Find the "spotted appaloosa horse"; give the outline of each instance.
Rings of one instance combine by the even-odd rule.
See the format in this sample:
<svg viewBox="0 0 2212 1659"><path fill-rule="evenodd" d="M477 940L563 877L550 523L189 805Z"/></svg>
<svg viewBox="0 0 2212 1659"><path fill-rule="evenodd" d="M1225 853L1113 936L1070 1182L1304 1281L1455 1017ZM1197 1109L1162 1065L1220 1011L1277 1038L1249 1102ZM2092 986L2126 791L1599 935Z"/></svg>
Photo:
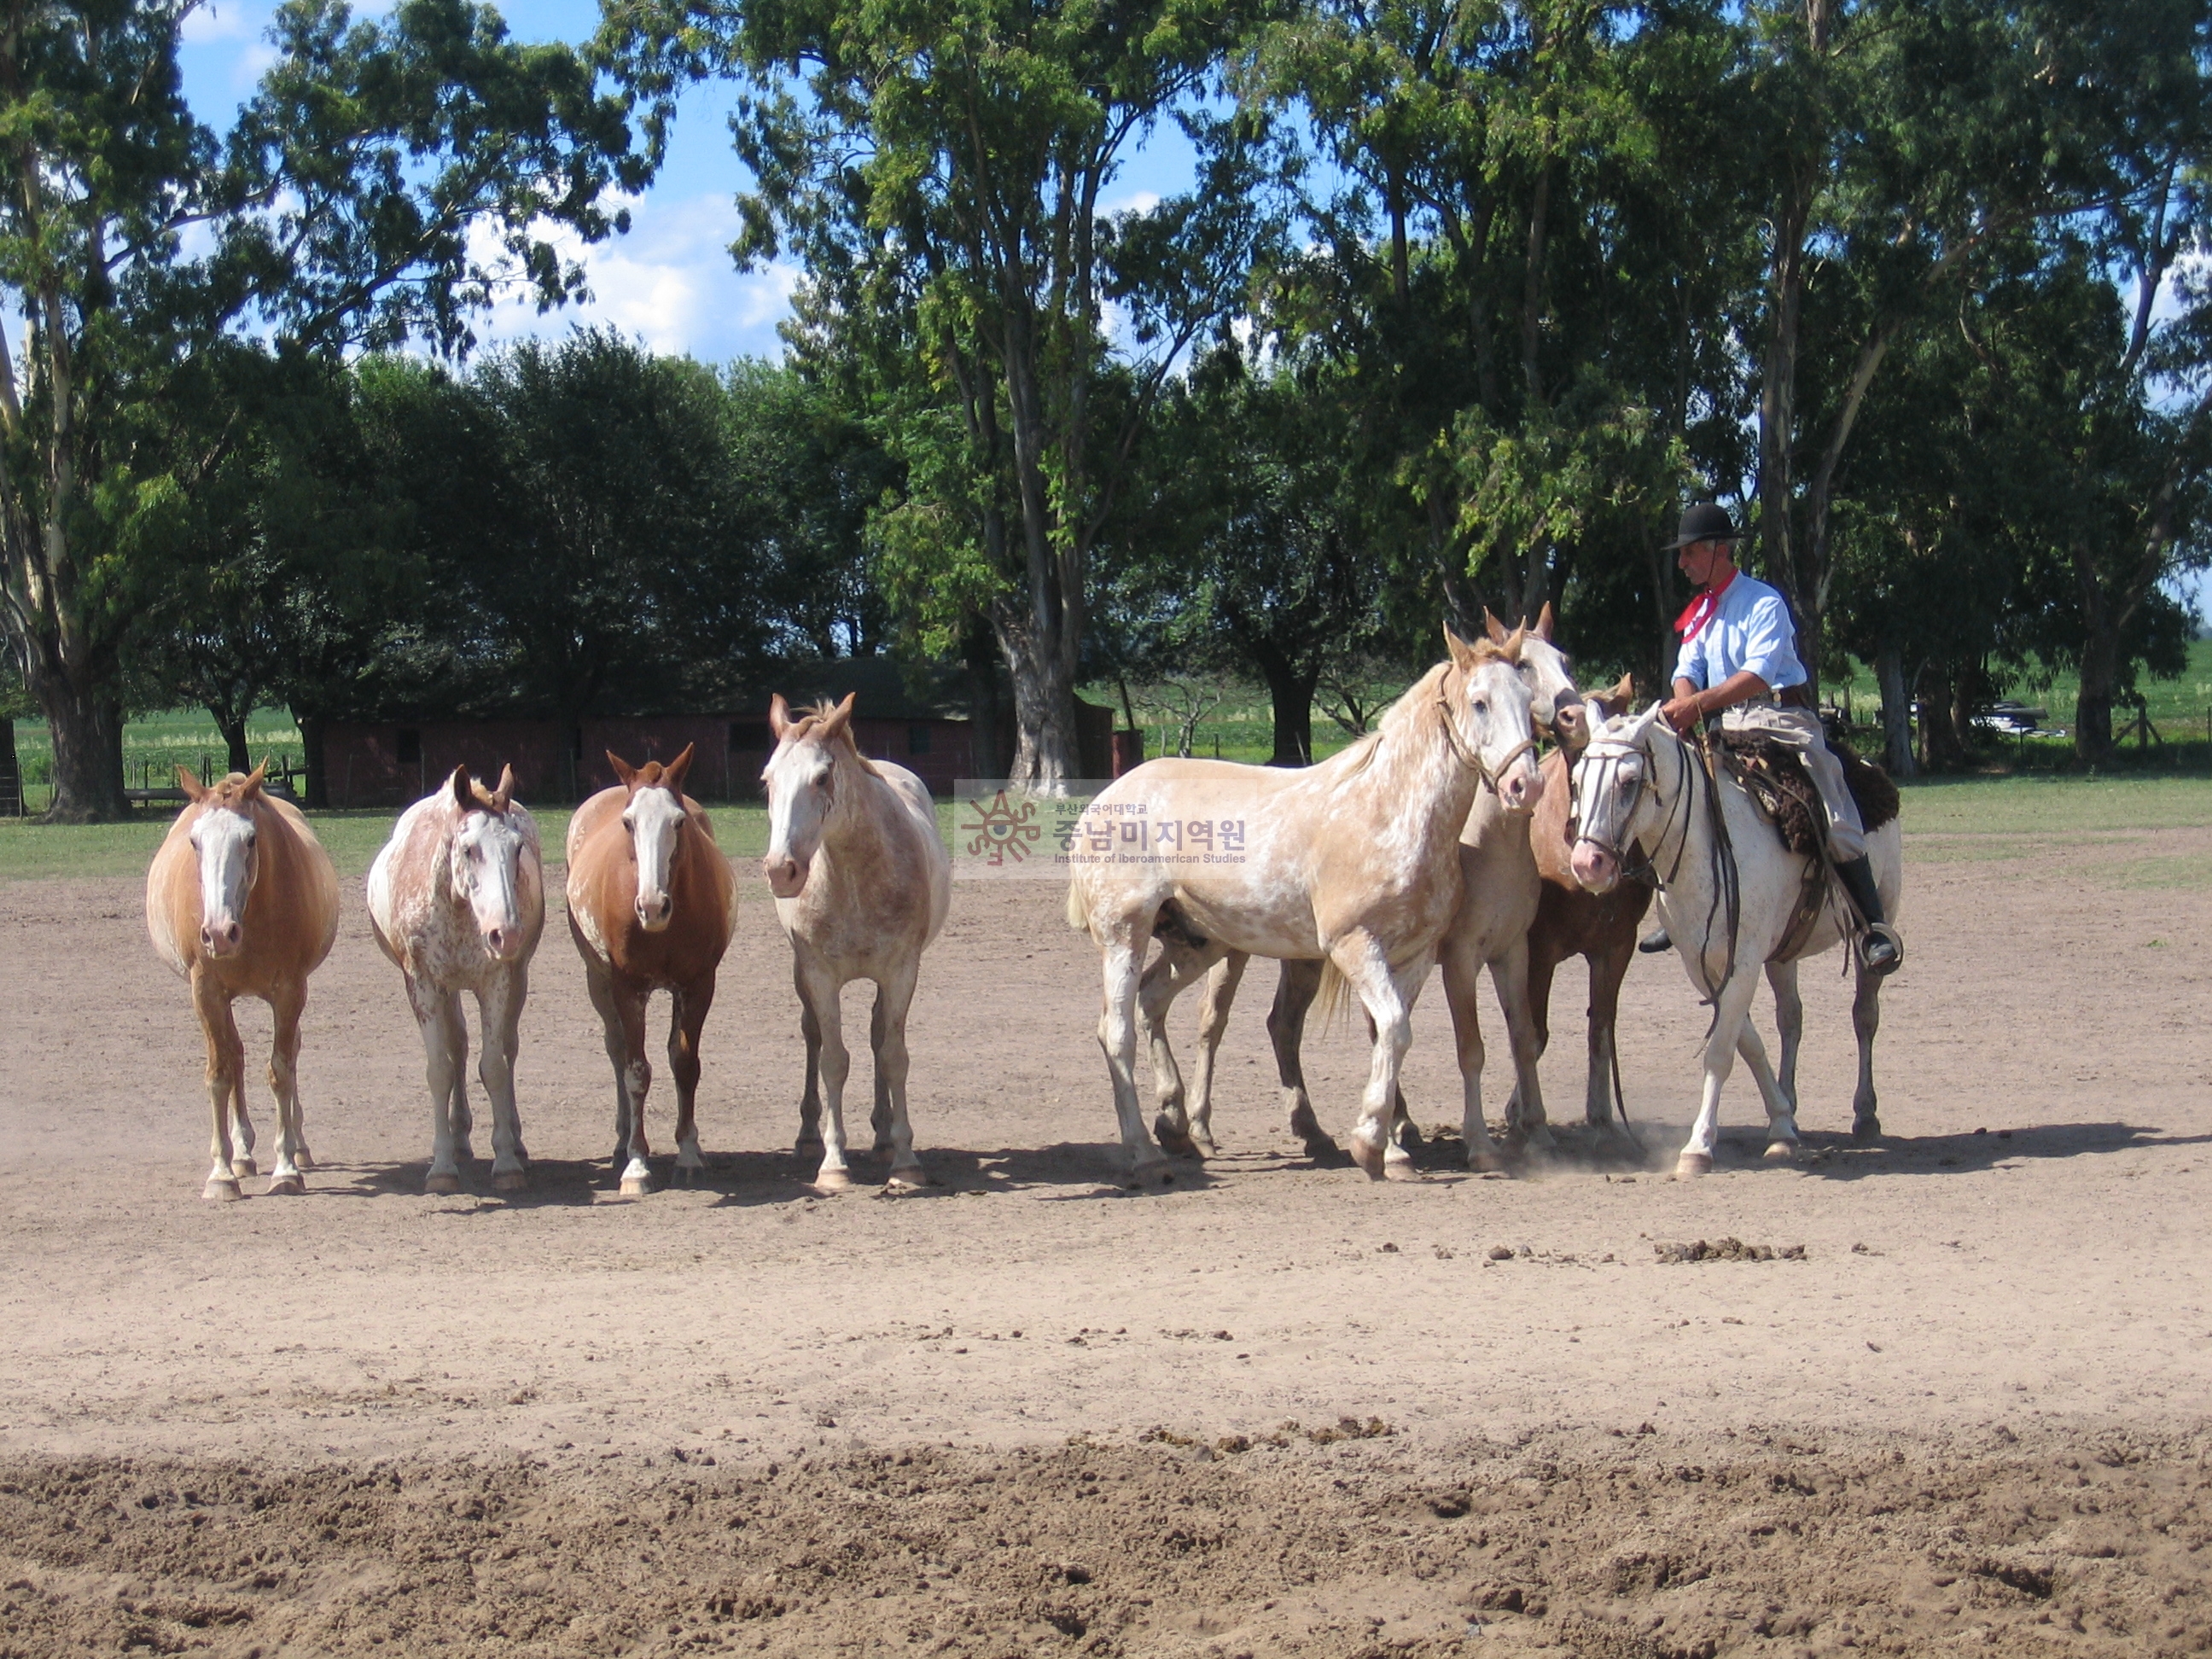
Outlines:
<svg viewBox="0 0 2212 1659"><path fill-rule="evenodd" d="M621 783L590 797L571 818L566 847L570 930L583 963L616 1078L616 1147L611 1160L625 1194L641 1195L651 1189L643 1109L652 1075L645 1054L645 1014L652 992L666 989L674 1000L667 1052L678 1092L677 1179L688 1182L707 1168L698 1146L695 1114L700 1030L714 1000L716 971L733 932L736 887L730 866L717 846L708 812L681 792L695 750L689 745L673 762L633 768L610 752L607 757Z"/></svg>
<svg viewBox="0 0 2212 1659"><path fill-rule="evenodd" d="M1530 689L1517 671L1524 635L1468 645L1445 630L1452 658L1430 671L1385 714L1376 732L1310 769L1294 772L1214 761L1163 758L1118 778L1085 813L1086 839L1105 831L1117 850L1075 863L1067 908L1070 925L1088 930L1103 953L1105 999L1098 1034L1109 1064L1123 1142L1138 1180L1164 1174L1166 1160L1139 1115L1133 1072L1137 1001L1147 946L1158 927L1202 942L1195 965L1201 972L1231 951L1324 963L1359 998L1376 1030L1369 1085L1350 1146L1353 1159L1374 1178L1411 1176L1411 1159L1389 1133L1412 1008L1462 894L1455 845L1479 787L1488 781L1510 808L1533 807L1544 786L1533 754ZM1234 857L1137 841L1137 822L1148 825L1235 823L1244 842Z"/></svg>
<svg viewBox="0 0 2212 1659"><path fill-rule="evenodd" d="M791 945L808 1060L799 1146L823 1147L816 1185L832 1191L850 1186L842 1102L850 1058L842 1036L840 989L855 979L872 979L878 987L871 1032L875 1087L874 1152L890 1158L890 1184L918 1187L927 1180L915 1150L908 1112L906 1022L922 952L945 924L951 896L951 863L927 787L914 774L888 761L861 757L851 735L854 695L834 708L823 704L794 720L780 695L771 702L770 726L778 741L763 774L769 807L769 842L763 865Z"/></svg>
<svg viewBox="0 0 2212 1659"><path fill-rule="evenodd" d="M210 1200L237 1200L239 1176L256 1174L254 1132L246 1107L243 1048L231 1005L240 994L259 996L273 1009L275 1033L268 1075L278 1115L277 1159L267 1190L270 1194L301 1193L303 1167L312 1167L297 1091L296 1065L308 978L332 949L338 922L338 884L332 862L298 809L263 792L265 763L248 775L233 774L209 787L180 766L177 775L188 800L155 855L146 881L149 933L159 955L189 981L207 1046L206 1076L212 1115L212 1164L203 1193ZM239 1149L234 1153L230 1124L234 1115Z"/></svg>
<svg viewBox="0 0 2212 1659"><path fill-rule="evenodd" d="M530 964L544 926L543 871L538 831L528 811L514 800L513 769L504 769L496 791L487 792L463 766L443 787L403 812L368 875L367 898L373 932L384 952L401 969L424 1045L433 1108L432 1154L424 1187L430 1193L456 1193L472 1152L465 1081L468 1036L459 998L465 989L477 1000L483 1036L479 1075L493 1115L493 1189L518 1192L529 1184L513 1076Z"/></svg>

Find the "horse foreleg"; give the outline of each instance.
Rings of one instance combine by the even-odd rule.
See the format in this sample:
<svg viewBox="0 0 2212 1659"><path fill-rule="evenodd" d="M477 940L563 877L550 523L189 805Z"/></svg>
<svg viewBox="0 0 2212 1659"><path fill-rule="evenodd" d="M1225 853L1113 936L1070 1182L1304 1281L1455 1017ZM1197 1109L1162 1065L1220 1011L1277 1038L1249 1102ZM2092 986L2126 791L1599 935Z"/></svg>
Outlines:
<svg viewBox="0 0 2212 1659"><path fill-rule="evenodd" d="M615 1017L607 1034L609 1051L616 1061L620 1121L626 1126L626 1137L617 1145L614 1162L620 1173L619 1190L625 1196L642 1196L650 1192L649 1146L643 1115L652 1075L646 1053L646 1017L650 992L644 986L609 984L607 995Z"/></svg>
<svg viewBox="0 0 2212 1659"><path fill-rule="evenodd" d="M462 1086L460 1071L465 1061L465 1029L455 990L416 982L410 977L409 988L424 1048L427 1080L432 1100L432 1152L423 1188L429 1194L458 1193L462 1184L461 1157L457 1151L453 1100Z"/></svg>
<svg viewBox="0 0 2212 1659"><path fill-rule="evenodd" d="M1557 941L1544 930L1543 914L1540 907L1538 921L1525 937L1528 958L1526 1002L1537 1056L1540 1060L1549 1044L1548 1011L1552 985L1558 963ZM1507 1122L1519 1121L1521 1111L1518 1079L1507 1103Z"/></svg>
<svg viewBox="0 0 2212 1659"><path fill-rule="evenodd" d="M1511 942L1489 963L1493 985L1507 1030L1516 1079L1508 1128L1527 1150L1543 1154L1556 1151L1541 1091L1538 1067L1542 1045L1531 1015L1529 1001L1529 951L1525 934Z"/></svg>
<svg viewBox="0 0 2212 1659"><path fill-rule="evenodd" d="M1193 1156L1197 1150L1189 1135L1184 1083L1168 1039L1167 1021L1173 1003L1191 983L1206 975L1227 952L1217 944L1197 949L1162 937L1162 951L1139 978L1137 1002L1139 1030L1148 1044L1153 1072L1156 1107L1154 1133L1162 1147L1171 1153Z"/></svg>
<svg viewBox="0 0 2212 1659"><path fill-rule="evenodd" d="M823 1191L842 1191L851 1186L842 1107L843 1092L849 1073L850 1055L842 1034L841 987L833 972L809 953L799 957L799 971L804 982L803 996L814 1012L820 1035L819 1076L823 1101L820 1121L824 1151L813 1184Z"/></svg>
<svg viewBox="0 0 2212 1659"><path fill-rule="evenodd" d="M278 1117L276 1160L266 1192L270 1194L298 1194L305 1189L296 1157L301 1138L301 1111L297 1088L297 1062L301 1042L301 1026L307 995L305 981L282 985L271 996L273 1035L268 1076Z"/></svg>
<svg viewBox="0 0 2212 1659"><path fill-rule="evenodd" d="M921 1188L931 1183L915 1149L907 1101L910 1058L904 1028L918 976L919 952L878 982L876 1012L872 1032L875 1074L890 1106L889 1132L892 1158L888 1183L894 1188Z"/></svg>
<svg viewBox="0 0 2212 1659"><path fill-rule="evenodd" d="M794 1152L802 1158L821 1147L819 1073L821 1043L821 1025L807 997L803 974L794 955L793 985L800 1004L800 1027L806 1055L804 1089L799 1109L799 1132L794 1145Z"/></svg>
<svg viewBox="0 0 2212 1659"><path fill-rule="evenodd" d="M1277 994L1267 1021L1291 1133L1299 1138L1307 1154L1319 1162L1340 1158L1342 1149L1320 1126L1303 1077L1301 1050L1304 1020L1321 985L1325 963L1316 959L1283 962Z"/></svg>
<svg viewBox="0 0 2212 1659"><path fill-rule="evenodd" d="M503 972L496 972L477 993L483 1041L478 1075L492 1114L494 1191L520 1191L527 1188L527 1155L523 1145L514 1084L514 1064L519 1048L519 1022L527 994L527 964L519 962Z"/></svg>
<svg viewBox="0 0 2212 1659"><path fill-rule="evenodd" d="M1711 1170L1717 1132L1717 1113L1722 1090L1731 1071L1758 981L1758 964L1741 963L1735 975L1723 987L1716 1000L1716 1012L1711 1032L1705 1047L1701 1105L1687 1142L1678 1157L1676 1174L1686 1176L1702 1175Z"/></svg>
<svg viewBox="0 0 2212 1659"><path fill-rule="evenodd" d="M207 1054L205 1079L211 1108L211 1166L204 1187L204 1198L215 1200L237 1200L240 1195L233 1158L230 1129L234 1095L238 1091L242 1073L242 1047L236 1030L229 994L213 974L196 964L190 977L195 1010L202 1025Z"/></svg>
<svg viewBox="0 0 2212 1659"><path fill-rule="evenodd" d="M890 1090L879 1063L872 1068L874 1103L871 1115L872 1143L871 1156L878 1159L890 1156L893 1150L890 1129L895 1114ZM879 981L871 1015L870 1042L872 1055L879 1055L884 1048L888 1015L884 991Z"/></svg>
<svg viewBox="0 0 2212 1659"><path fill-rule="evenodd" d="M1854 1097L1853 1138L1861 1140L1871 1139L1881 1134L1872 1066L1874 1047L1880 1024L1879 1002L1883 977L1857 969L1852 1013L1859 1054L1859 1078Z"/></svg>
<svg viewBox="0 0 2212 1659"><path fill-rule="evenodd" d="M715 995L715 981L712 972L673 989L667 1054L677 1095L678 1115L675 1133L678 1147L674 1178L679 1184L690 1185L708 1169L699 1147L696 1118L696 1097L701 1070L698 1045L704 1022Z"/></svg>
<svg viewBox="0 0 2212 1659"><path fill-rule="evenodd" d="M1399 1073L1411 1038L1410 1015L1413 1002L1431 963L1426 955L1401 972L1394 972L1380 942L1363 930L1339 941L1331 951L1334 961L1359 996L1375 1030L1369 1083L1363 1097L1361 1115L1350 1137L1352 1155L1371 1178L1403 1180L1415 1177L1411 1158L1389 1132L1398 1098Z"/></svg>
<svg viewBox="0 0 2212 1659"><path fill-rule="evenodd" d="M1219 1148L1210 1129L1213 1086L1218 1048L1243 974L1250 959L1246 952L1228 952L1206 976L1200 1009L1200 1042L1196 1059L1188 1123L1190 1140L1202 1157L1216 1156Z"/></svg>
<svg viewBox="0 0 2212 1659"><path fill-rule="evenodd" d="M1138 1033L1137 1008L1144 957L1149 945L1152 919L1150 913L1118 917L1107 925L1102 945L1103 1005L1097 1034L1109 1068L1121 1144L1129 1160L1132 1183L1141 1187L1156 1177L1165 1178L1168 1160L1145 1127L1133 1072ZM1102 919L1093 916L1094 938Z"/></svg>
<svg viewBox="0 0 2212 1659"><path fill-rule="evenodd" d="M1777 1077L1778 1087L1794 1115L1799 1102L1796 1078L1803 1029L1803 1012L1796 962L1778 962L1768 964L1766 975L1774 1000L1780 1052Z"/></svg>
<svg viewBox="0 0 2212 1659"><path fill-rule="evenodd" d="M1478 996L1480 959L1470 943L1454 939L1448 941L1442 959L1443 987L1455 1034L1457 1063L1462 1074L1463 1096L1462 1140L1467 1168L1481 1172L1504 1169L1503 1155L1488 1132L1480 1084L1487 1054L1480 1030Z"/></svg>
<svg viewBox="0 0 2212 1659"><path fill-rule="evenodd" d="M1768 1163L1793 1162L1798 1149L1798 1134L1795 1121L1795 1105L1784 1092L1768 1060L1767 1051L1753 1022L1747 1017L1743 1022L1737 1046L1738 1052L1752 1073L1769 1117L1768 1142L1763 1155Z"/></svg>

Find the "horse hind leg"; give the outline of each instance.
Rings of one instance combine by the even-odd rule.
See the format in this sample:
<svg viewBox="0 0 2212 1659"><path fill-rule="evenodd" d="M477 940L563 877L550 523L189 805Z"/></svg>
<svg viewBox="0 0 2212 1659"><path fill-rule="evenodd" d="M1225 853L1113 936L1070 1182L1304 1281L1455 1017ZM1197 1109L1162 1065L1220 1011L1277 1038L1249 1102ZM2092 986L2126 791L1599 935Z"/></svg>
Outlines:
<svg viewBox="0 0 2212 1659"><path fill-rule="evenodd" d="M879 1095L888 1105L891 1165L887 1182L894 1189L915 1189L933 1184L915 1150L908 1104L908 1084L911 1060L904 1030L918 975L919 954L894 971L887 981L879 981L872 1035L874 1068Z"/></svg>
<svg viewBox="0 0 2212 1659"><path fill-rule="evenodd" d="M1167 1022L1172 1004L1192 982L1206 975L1226 953L1218 945L1197 946L1184 943L1170 934L1160 933L1161 952L1139 977L1136 1008L1139 1030L1147 1046L1153 1072L1156 1107L1153 1133L1163 1150L1176 1156L1194 1156L1199 1151L1189 1134L1186 1087L1167 1036ZM1212 995L1212 981L1208 979L1208 997Z"/></svg>
<svg viewBox="0 0 2212 1659"><path fill-rule="evenodd" d="M1799 1138L1795 1119L1795 1108L1770 1065L1765 1045L1751 1019L1745 1018L1736 1047L1759 1091L1768 1117L1768 1140L1763 1156L1769 1164L1786 1164L1795 1161L1799 1151Z"/></svg>
<svg viewBox="0 0 2212 1659"><path fill-rule="evenodd" d="M1859 1055L1859 1076L1854 1098L1853 1139L1862 1141L1872 1140L1881 1134L1872 1066L1874 1047L1880 1024L1879 1002L1883 977L1857 969L1852 1012Z"/></svg>
<svg viewBox="0 0 2212 1659"><path fill-rule="evenodd" d="M304 1191L304 1181L296 1160L301 1115L297 1084L297 1061L301 1042L301 1025L306 999L305 985L284 988L272 1001L274 1033L268 1076L278 1116L276 1160L266 1192L270 1194L298 1194Z"/></svg>
<svg viewBox="0 0 2212 1659"><path fill-rule="evenodd" d="M1243 976L1250 959L1247 953L1227 952L1206 977L1200 1011L1200 1042L1195 1060L1188 1126L1189 1141L1201 1158L1216 1157L1219 1149L1211 1129L1213 1088L1218 1048Z"/></svg>
<svg viewBox="0 0 2212 1659"><path fill-rule="evenodd" d="M873 1103L870 1121L872 1140L870 1156L879 1162L890 1159L896 1152L891 1132L895 1113L891 1089L881 1062L885 1040L889 1014L884 988L878 981L871 1017L870 1036L871 1054L875 1058L872 1069Z"/></svg>
<svg viewBox="0 0 2212 1659"><path fill-rule="evenodd" d="M1284 962L1277 993L1267 1022L1291 1134L1299 1138L1308 1156L1321 1163L1334 1163L1344 1158L1343 1150L1319 1125L1302 1072L1302 1042L1305 1019L1321 985L1324 963L1316 960Z"/></svg>
<svg viewBox="0 0 2212 1659"><path fill-rule="evenodd" d="M1505 1167L1504 1156L1489 1133L1483 1103L1482 1077L1487 1054L1480 1030L1477 996L1480 963L1471 949L1455 940L1448 945L1442 968L1448 1010L1453 1024L1456 1060L1462 1079L1462 1149L1468 1169L1480 1172L1501 1170Z"/></svg>

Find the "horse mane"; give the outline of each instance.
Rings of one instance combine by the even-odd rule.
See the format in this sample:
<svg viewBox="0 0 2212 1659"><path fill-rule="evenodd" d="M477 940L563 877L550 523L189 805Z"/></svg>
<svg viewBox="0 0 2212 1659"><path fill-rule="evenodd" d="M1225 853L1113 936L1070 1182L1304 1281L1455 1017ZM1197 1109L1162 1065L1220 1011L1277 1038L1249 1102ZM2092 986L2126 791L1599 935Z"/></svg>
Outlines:
<svg viewBox="0 0 2212 1659"><path fill-rule="evenodd" d="M825 726L831 717L837 713L840 705L823 698L799 712L796 723L790 734L793 740L805 740L819 727ZM844 754L869 775L880 777L882 774L871 760L859 751L849 721L846 721L836 732L832 739L839 744Z"/></svg>

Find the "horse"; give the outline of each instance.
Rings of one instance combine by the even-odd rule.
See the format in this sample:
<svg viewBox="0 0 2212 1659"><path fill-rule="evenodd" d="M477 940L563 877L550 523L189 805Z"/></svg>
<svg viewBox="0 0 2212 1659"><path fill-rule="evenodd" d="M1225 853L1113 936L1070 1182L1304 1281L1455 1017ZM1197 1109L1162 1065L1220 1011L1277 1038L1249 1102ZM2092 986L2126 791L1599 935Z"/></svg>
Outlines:
<svg viewBox="0 0 2212 1659"><path fill-rule="evenodd" d="M791 943L807 1062L798 1148L823 1148L815 1186L831 1192L850 1187L842 1100L850 1060L842 1034L840 992L854 979L872 979L878 988L871 1029L875 1085L874 1153L890 1156L890 1185L919 1188L928 1181L914 1148L906 1100L909 1062L904 1028L923 951L944 927L951 898L951 861L927 787L910 770L859 755L851 730L854 694L833 708L822 703L794 720L782 696L773 697L769 721L777 744L763 772L769 811L769 842L763 863L781 922Z"/></svg>
<svg viewBox="0 0 2212 1659"><path fill-rule="evenodd" d="M1477 999L1478 973L1488 965L1508 1029L1517 1084L1514 1099L1529 1103L1508 1117L1540 1147L1550 1143L1534 1070L1542 1040L1528 995L1529 960L1526 943L1541 892L1538 865L1531 852L1529 811L1508 808L1492 791L1479 791L1459 838L1462 899L1439 949L1463 1081L1463 1145L1470 1168L1502 1167L1481 1111L1480 1075L1486 1060ZM1139 1012L1152 1049L1159 1109L1154 1133L1169 1150L1210 1156L1218 1150L1209 1128L1215 1051L1248 957L1231 951L1206 975L1193 1109L1185 1115L1183 1087L1165 1036L1165 1015L1176 994L1201 969L1205 951L1164 935L1164 950L1140 981ZM1338 1156L1340 1149L1318 1125L1304 1083L1300 1051L1305 1017L1322 984L1319 963L1285 960L1267 1024L1293 1133L1317 1160ZM1586 732L1584 708L1565 654L1554 643L1555 617L1548 602L1522 640L1517 665L1531 692L1531 719L1569 744L1579 745ZM1493 646L1504 646L1508 630L1486 610L1486 629ZM1407 1132L1402 1093L1395 1109L1397 1134ZM1546 761L1546 795L1557 785L1558 768Z"/></svg>
<svg viewBox="0 0 2212 1659"><path fill-rule="evenodd" d="M245 1100L244 1054L231 1004L240 994L256 995L270 1004L275 1022L269 1078L278 1115L277 1158L267 1194L300 1194L313 1159L305 1140L295 1073L309 975L326 958L336 939L338 919L338 880L330 858L297 807L264 793L266 762L248 775L232 774L210 787L179 765L176 773L187 800L149 866L146 902L149 933L161 957L188 980L207 1046L206 1077L212 1113L211 1165L202 1195L211 1200L237 1200L240 1176L257 1174L254 1133ZM234 1154L230 1127L234 1113L239 1151Z"/></svg>
<svg viewBox="0 0 2212 1659"><path fill-rule="evenodd" d="M406 809L371 866L367 884L368 910L377 944L402 972L423 1042L433 1109L432 1151L424 1190L446 1194L460 1190L463 1167L471 1158L471 1123L463 1078L468 1043L459 993L474 994L484 1042L478 1073L493 1115L493 1190L517 1192L527 1188L527 1161L514 1094L514 1070L530 964L544 925L542 855L538 829L528 810L514 801L514 774L507 767L495 791L487 792L461 765L443 787Z"/></svg>
<svg viewBox="0 0 2212 1659"><path fill-rule="evenodd" d="M715 973L733 933L737 887L705 810L682 793L695 749L689 744L672 762L632 768L610 751L606 757L620 783L592 795L573 814L566 842L567 895L571 933L581 958L616 1079L616 1145L611 1161L624 1195L642 1196L651 1186L643 1109L652 1075L645 1052L645 1009L653 990L668 989L673 999L667 1054L678 1091L676 1180L687 1184L707 1167L698 1148L695 1116L699 1035L714 994Z"/></svg>
<svg viewBox="0 0 2212 1659"><path fill-rule="evenodd" d="M1591 736L1576 779L1577 836L1571 863L1577 881L1593 893L1608 893L1626 873L1632 858L1656 878L1661 916L1692 980L1715 1009L1705 1049L1700 1109L1675 1167L1679 1176L1701 1176L1712 1169L1720 1093L1739 1051L1753 1074L1769 1114L1767 1162L1788 1163L1797 1155L1796 1067L1803 1024L1796 964L1849 939L1850 920L1832 878L1825 882L1819 910L1801 939L1795 937L1809 855L1790 852L1734 776L1709 772L1692 746L1667 728L1657 704L1641 716L1610 718ZM1863 1140L1881 1133L1871 1065L1881 980L1858 967L1852 1013L1860 1061L1852 1133ZM1885 912L1895 917L1902 890L1901 831L1893 819L1867 836ZM1774 992L1784 1060L1778 1079L1748 1013L1762 965Z"/></svg>
<svg viewBox="0 0 2212 1659"><path fill-rule="evenodd" d="M1492 786L1509 807L1532 808L1544 787L1534 757L1530 690L1518 671L1526 631L1468 645L1446 629L1450 659L1432 668L1386 712L1376 731L1316 766L1296 772L1214 761L1163 758L1133 769L1096 798L1078 823L1066 917L1102 949L1105 1003L1099 1024L1125 1149L1138 1183L1164 1176L1167 1160L1139 1115L1133 1072L1136 1006L1146 950L1156 930L1180 936L1206 968L1231 951L1322 963L1324 995L1332 969L1367 1009L1376 1031L1369 1085L1350 1152L1370 1178L1410 1178L1411 1160L1389 1132L1412 1006L1462 896L1459 861L1449 854L1480 786Z"/></svg>

